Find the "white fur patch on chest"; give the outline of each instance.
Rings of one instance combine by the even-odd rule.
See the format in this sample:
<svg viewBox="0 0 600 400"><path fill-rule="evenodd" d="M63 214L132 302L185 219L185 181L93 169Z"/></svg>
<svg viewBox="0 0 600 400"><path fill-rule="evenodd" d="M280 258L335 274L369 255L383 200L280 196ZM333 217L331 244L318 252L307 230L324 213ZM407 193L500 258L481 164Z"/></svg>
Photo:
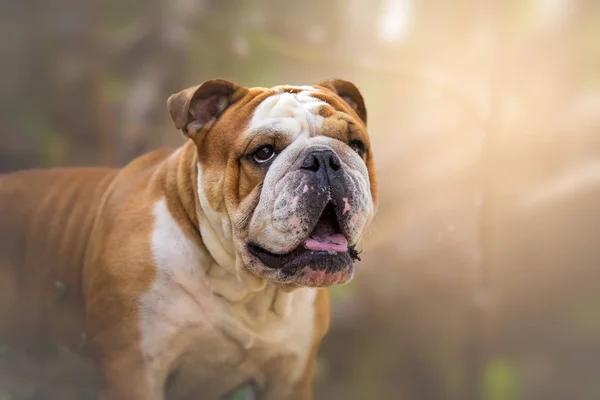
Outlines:
<svg viewBox="0 0 600 400"><path fill-rule="evenodd" d="M207 330L218 315L217 305L213 303L210 295L203 286L204 279L202 266L208 267L213 259L187 238L168 210L165 199L160 199L154 207L155 226L151 235L151 250L156 269L155 280L148 293L141 299L139 328L141 336L141 349L147 362L148 379L153 383L163 372L163 365L171 363L180 350L170 346L173 337L191 326Z"/></svg>
<svg viewBox="0 0 600 400"><path fill-rule="evenodd" d="M282 294L290 305L288 314L283 316L270 312L262 323L251 329L240 321L252 313L245 304L228 302L212 294L210 278L205 272L215 261L204 248L187 238L169 211L165 199L160 199L154 206L155 225L151 235L151 250L156 269L156 278L149 291L141 298L139 327L141 338L141 350L145 358L148 381L153 385L162 384L172 365L182 354L191 355L193 368L192 375L197 374L199 380L213 377L215 370L223 371L222 377L231 375L232 379L251 379L260 373L260 366L269 359L283 355L295 356L295 362L284 373L291 382L299 378L305 367L313 339L315 289L303 288L288 294ZM239 359L250 349L252 356L244 355L245 362L240 366ZM271 304L272 302L258 301L257 304ZM269 291L265 290L263 295L268 295Z"/></svg>
<svg viewBox="0 0 600 400"><path fill-rule="evenodd" d="M294 87L294 89L302 89L297 93L286 92L283 87L275 87L275 93L261 102L255 110L249 126L250 132L266 129L273 129L291 135L293 139L301 135L309 136L311 132L319 129L324 118L318 113L322 106L327 106L329 105L325 102L311 95L317 90L311 87Z"/></svg>

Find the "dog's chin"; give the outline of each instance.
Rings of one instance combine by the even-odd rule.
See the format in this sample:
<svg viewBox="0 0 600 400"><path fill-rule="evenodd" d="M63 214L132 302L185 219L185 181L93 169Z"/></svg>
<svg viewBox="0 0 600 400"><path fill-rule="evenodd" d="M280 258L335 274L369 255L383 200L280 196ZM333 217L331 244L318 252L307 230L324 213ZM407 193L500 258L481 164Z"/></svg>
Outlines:
<svg viewBox="0 0 600 400"><path fill-rule="evenodd" d="M275 254L268 251L256 244L250 244L246 247L251 259L247 266L257 275L274 282L299 286L314 287L323 287L347 283L353 278L354 270L354 260L358 259L357 253L352 246L345 252L309 250L301 246L288 254Z"/></svg>

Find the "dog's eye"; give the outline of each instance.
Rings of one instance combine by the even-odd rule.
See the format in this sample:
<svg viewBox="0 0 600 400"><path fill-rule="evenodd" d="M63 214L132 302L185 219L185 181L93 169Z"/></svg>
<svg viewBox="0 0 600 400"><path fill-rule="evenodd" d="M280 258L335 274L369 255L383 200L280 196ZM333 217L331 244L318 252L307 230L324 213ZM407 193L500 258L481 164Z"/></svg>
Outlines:
<svg viewBox="0 0 600 400"><path fill-rule="evenodd" d="M266 145L259 148L255 151L254 150L253 157L254 161L260 164L268 161L274 157L275 155L275 151L272 145Z"/></svg>
<svg viewBox="0 0 600 400"><path fill-rule="evenodd" d="M357 154L362 158L365 152L365 146L363 142L359 140L352 140L349 144L349 145L353 150L357 152Z"/></svg>

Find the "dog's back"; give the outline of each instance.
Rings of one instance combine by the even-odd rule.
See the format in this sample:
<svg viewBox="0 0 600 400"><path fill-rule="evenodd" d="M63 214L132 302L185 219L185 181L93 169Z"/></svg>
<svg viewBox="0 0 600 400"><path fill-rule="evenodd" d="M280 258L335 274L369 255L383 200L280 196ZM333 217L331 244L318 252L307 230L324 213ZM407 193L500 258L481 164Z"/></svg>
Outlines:
<svg viewBox="0 0 600 400"><path fill-rule="evenodd" d="M83 319L83 304L81 294L81 273L86 248L99 204L116 171L102 168L75 168L71 169L36 170L17 172L0 176L0 344L5 342L22 347L26 350L42 355L53 348L49 343L62 342L74 347L81 338Z"/></svg>

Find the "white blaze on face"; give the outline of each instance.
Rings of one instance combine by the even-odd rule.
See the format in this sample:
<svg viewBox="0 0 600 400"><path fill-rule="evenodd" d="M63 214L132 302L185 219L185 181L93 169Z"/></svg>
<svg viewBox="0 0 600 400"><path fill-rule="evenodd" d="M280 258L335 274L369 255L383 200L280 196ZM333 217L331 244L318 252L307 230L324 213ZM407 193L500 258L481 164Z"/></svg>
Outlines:
<svg viewBox="0 0 600 400"><path fill-rule="evenodd" d="M266 129L276 130L280 132L289 134L294 139L301 135L309 136L313 132L319 129L324 118L319 113L321 106L329 106L326 102L311 96L317 89L310 87L288 87L286 88L301 89L302 91L295 93L286 92L284 87L274 87L275 94L262 101L256 109L250 124L249 129L250 133Z"/></svg>

